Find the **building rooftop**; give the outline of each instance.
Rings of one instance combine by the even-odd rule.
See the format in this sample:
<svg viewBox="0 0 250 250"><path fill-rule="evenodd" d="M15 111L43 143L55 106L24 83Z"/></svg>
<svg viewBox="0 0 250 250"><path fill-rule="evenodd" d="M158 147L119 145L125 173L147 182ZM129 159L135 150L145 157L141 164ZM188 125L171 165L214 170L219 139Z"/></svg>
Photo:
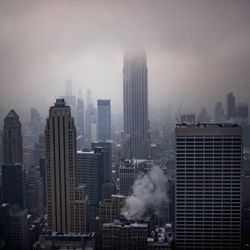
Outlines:
<svg viewBox="0 0 250 250"><path fill-rule="evenodd" d="M6 117L7 118L18 118L18 116L14 109L11 109Z"/></svg>
<svg viewBox="0 0 250 250"><path fill-rule="evenodd" d="M63 98L60 98L56 99L56 101L55 106L58 107L64 107L65 105L65 100Z"/></svg>
<svg viewBox="0 0 250 250"><path fill-rule="evenodd" d="M212 128L230 128L241 127L237 124L227 123L179 123L175 125L177 126L175 127L182 128L209 128L207 127Z"/></svg>
<svg viewBox="0 0 250 250"><path fill-rule="evenodd" d="M55 240L74 240L85 239L89 239L94 238L95 234L95 233L92 232L84 234L83 234L70 233L66 234L54 232L50 232L52 233L45 234L44 236L46 240L52 239Z"/></svg>
<svg viewBox="0 0 250 250"><path fill-rule="evenodd" d="M131 223L125 223L119 220L114 220L113 223L104 223L103 226L105 228L109 227L126 228L147 228L148 226L148 224L144 223L135 222Z"/></svg>

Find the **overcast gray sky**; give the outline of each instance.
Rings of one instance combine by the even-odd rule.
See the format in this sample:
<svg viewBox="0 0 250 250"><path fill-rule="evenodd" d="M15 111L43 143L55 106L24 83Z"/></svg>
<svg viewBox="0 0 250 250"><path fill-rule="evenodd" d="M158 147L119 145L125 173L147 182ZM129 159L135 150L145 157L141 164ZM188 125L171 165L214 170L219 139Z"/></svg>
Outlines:
<svg viewBox="0 0 250 250"><path fill-rule="evenodd" d="M217 100L225 101L226 92L233 91L239 101L250 102L250 0L143 0L139 1L131 0L102 0L98 1L92 0L34 0L30 1L16 0L0 0L0 115L1 119L10 108L15 108L20 114L27 113L30 106L36 107L43 112L47 112L48 107L54 102L54 98L64 93L64 83L66 79L72 78L75 95L80 88L84 94L90 87L95 98L111 98L113 112L122 112L122 70L123 54L126 44L132 40L138 40L142 41L147 52L149 76L149 90L150 110L165 110L168 103L179 104L183 102L183 111L198 111L202 105L211 110Z"/></svg>

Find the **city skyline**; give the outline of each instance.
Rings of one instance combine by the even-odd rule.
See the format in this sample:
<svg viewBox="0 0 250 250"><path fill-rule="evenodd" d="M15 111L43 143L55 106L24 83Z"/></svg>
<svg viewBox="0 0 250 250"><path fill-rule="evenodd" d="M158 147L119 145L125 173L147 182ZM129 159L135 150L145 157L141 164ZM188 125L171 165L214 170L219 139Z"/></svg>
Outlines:
<svg viewBox="0 0 250 250"><path fill-rule="evenodd" d="M245 102L249 102L248 92L250 91L248 64L250 39L248 30L250 1L221 1L217 2L203 1L198 3L194 0L186 1L159 1L155 3L147 1L133 1L134 4L122 1L108 1L106 5L96 0L91 3L86 1L76 2L72 5L67 1L42 2L36 3L29 1L24 5L17 1L0 3L1 57L0 63L1 69L0 118L4 116L10 108L15 108L22 118L28 112L28 108L32 106L36 108L42 106L41 113L46 115L46 110L53 102L54 96L58 97L64 93L64 81L72 78L74 95L81 89L84 93L87 89L91 89L95 98L112 99L114 113L120 113L122 109L122 58L127 44L138 40L143 43L147 52L149 71L149 111L166 110L167 105L171 102L174 107L179 105L180 98L185 105L186 112L203 105L212 111L211 100L215 101L226 93L232 92ZM138 19L135 11L140 9ZM16 96L17 92L24 94ZM98 18L92 19L97 14ZM22 34L17 30L22 30Z"/></svg>
<svg viewBox="0 0 250 250"><path fill-rule="evenodd" d="M0 250L36 250L57 248L101 250L210 249L250 249L250 94L249 60L250 56L250 0L155 0L104 0L58 0L52 1L14 0L0 2Z"/></svg>

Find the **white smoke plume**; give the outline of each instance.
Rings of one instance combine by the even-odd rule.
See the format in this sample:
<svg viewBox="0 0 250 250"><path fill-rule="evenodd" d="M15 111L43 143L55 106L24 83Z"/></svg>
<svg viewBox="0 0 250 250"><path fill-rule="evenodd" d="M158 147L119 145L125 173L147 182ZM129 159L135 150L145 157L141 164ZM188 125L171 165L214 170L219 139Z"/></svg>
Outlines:
<svg viewBox="0 0 250 250"><path fill-rule="evenodd" d="M167 178L162 169L158 166L154 166L149 172L148 174L143 176L139 176L135 182L132 188L133 191L132 195L127 198L124 206L122 209L121 213L126 219L130 220L134 220L143 219L148 211L153 211L155 215L159 215L161 209L168 201L167 190L168 192L167 183Z"/></svg>

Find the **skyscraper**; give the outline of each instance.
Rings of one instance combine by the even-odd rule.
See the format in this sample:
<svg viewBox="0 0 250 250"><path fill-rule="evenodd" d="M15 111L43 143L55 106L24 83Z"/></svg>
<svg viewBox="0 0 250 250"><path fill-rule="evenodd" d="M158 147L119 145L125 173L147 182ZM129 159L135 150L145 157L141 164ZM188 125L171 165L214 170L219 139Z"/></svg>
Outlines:
<svg viewBox="0 0 250 250"><path fill-rule="evenodd" d="M239 103L236 107L236 112L237 120L241 126L245 126L248 125L248 104L246 103Z"/></svg>
<svg viewBox="0 0 250 250"><path fill-rule="evenodd" d="M77 143L78 149L82 149L84 145L84 103L83 99L79 96L77 99L77 133L79 140L78 138Z"/></svg>
<svg viewBox="0 0 250 250"><path fill-rule="evenodd" d="M176 128L176 232L176 249L240 249L241 217L241 177L242 155L242 128L236 125L210 124L193 124L187 125L179 124Z"/></svg>
<svg viewBox="0 0 250 250"><path fill-rule="evenodd" d="M17 204L21 209L25 208L25 174L24 169L22 164L23 160L22 136L21 129L21 123L17 114L14 110L10 110L7 116L5 117L4 122L3 145L3 160L2 171L3 193L3 202L8 203L12 205Z"/></svg>
<svg viewBox="0 0 250 250"><path fill-rule="evenodd" d="M98 208L97 207L101 197L101 187L103 183L103 167L104 163L103 158L103 152L102 148L98 148L96 147L93 151L87 152L79 151L77 152L76 179L78 185L81 185L86 184L87 190L87 192L89 196L89 202L90 206Z"/></svg>
<svg viewBox="0 0 250 250"><path fill-rule="evenodd" d="M127 196L132 194L132 187L135 181L136 177L136 166L131 163L125 163L119 167L119 194Z"/></svg>
<svg viewBox="0 0 250 250"><path fill-rule="evenodd" d="M102 226L103 223L111 223L116 219L118 219L121 215L121 211L124 206L125 202L126 196L120 195L112 195L110 199L106 199L100 202L99 203L99 218L101 226Z"/></svg>
<svg viewBox="0 0 250 250"><path fill-rule="evenodd" d="M60 96L61 99L65 99L64 100L66 104L66 105L70 106L71 112L71 116L75 118L76 118L77 114L77 110L76 106L77 102L77 99L75 95L73 95L72 86L72 79L69 79L65 81L65 95Z"/></svg>
<svg viewBox="0 0 250 250"><path fill-rule="evenodd" d="M21 122L19 121L19 117L16 112L12 109L5 118L4 121L3 144L3 163L6 164L10 164L23 163L23 150L22 139L21 126Z"/></svg>
<svg viewBox="0 0 250 250"><path fill-rule="evenodd" d="M33 108L31 108L31 116L30 125L31 131L33 135L35 138L35 142L38 142L39 141L39 137L41 133L41 119L40 114L37 109Z"/></svg>
<svg viewBox="0 0 250 250"><path fill-rule="evenodd" d="M146 54L142 48L137 50L129 50L125 53L124 57L123 78L123 101L124 123L124 148L129 147L125 155L126 158L130 155L138 159L144 159L148 157L149 134L148 107L148 72Z"/></svg>
<svg viewBox="0 0 250 250"><path fill-rule="evenodd" d="M92 150L97 147L101 147L103 151L104 163L104 182L110 182L112 178L112 141L95 141L97 142L92 142Z"/></svg>
<svg viewBox="0 0 250 250"><path fill-rule="evenodd" d="M94 148L94 151L88 152L77 151L76 177L77 185L86 185L89 204L89 211L88 215L89 221L89 226L91 231L95 231L95 219L98 214L98 204L101 198L101 188L103 184L103 164L104 166L103 157L103 153L102 148Z"/></svg>
<svg viewBox="0 0 250 250"><path fill-rule="evenodd" d="M65 104L64 99L57 99L55 105L50 108L45 130L46 142L45 148L46 148L45 166L46 178L46 206L48 218L48 230L65 233L72 232L76 232L75 223L75 193L76 189L75 180L76 142L76 129L74 124L74 120L71 116L70 107Z"/></svg>
<svg viewBox="0 0 250 250"><path fill-rule="evenodd" d="M97 100L97 140L102 141L111 140L111 111L110 100L99 100L101 99Z"/></svg>
<svg viewBox="0 0 250 250"><path fill-rule="evenodd" d="M235 118L236 112L236 104L235 97L231 91L227 96L227 118L230 119Z"/></svg>
<svg viewBox="0 0 250 250"><path fill-rule="evenodd" d="M24 169L22 164L11 164L5 165L6 164L2 165L2 174L3 194L3 201L4 203L8 203L12 205L17 205L20 209L24 209L26 207L25 204L25 174Z"/></svg>
<svg viewBox="0 0 250 250"><path fill-rule="evenodd" d="M224 111L223 106L221 102L217 102L216 106L215 107L215 122L223 122L225 118L224 115Z"/></svg>

